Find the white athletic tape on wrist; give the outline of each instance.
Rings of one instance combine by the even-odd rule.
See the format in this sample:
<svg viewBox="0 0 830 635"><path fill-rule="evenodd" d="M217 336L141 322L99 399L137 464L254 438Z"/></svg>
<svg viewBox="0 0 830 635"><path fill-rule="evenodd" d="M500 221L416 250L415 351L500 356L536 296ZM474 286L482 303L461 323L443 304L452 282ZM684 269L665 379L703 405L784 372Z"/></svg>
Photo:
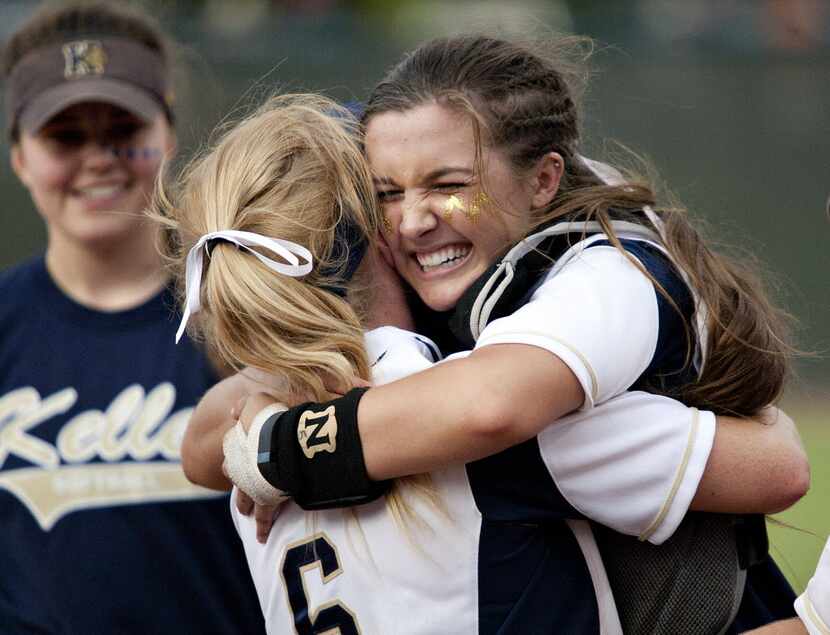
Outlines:
<svg viewBox="0 0 830 635"><path fill-rule="evenodd" d="M224 457L223 468L227 476L237 488L248 495L257 505L278 506L288 498L282 491L272 486L260 473L257 459L260 430L265 422L273 415L288 409L284 404L274 403L262 409L254 418L247 434L239 421L227 431L223 439L223 447Z"/></svg>
<svg viewBox="0 0 830 635"><path fill-rule="evenodd" d="M830 635L830 540L829 538L821 555L815 574L809 582L803 594L797 598L794 605L797 613L801 619L810 635Z"/></svg>

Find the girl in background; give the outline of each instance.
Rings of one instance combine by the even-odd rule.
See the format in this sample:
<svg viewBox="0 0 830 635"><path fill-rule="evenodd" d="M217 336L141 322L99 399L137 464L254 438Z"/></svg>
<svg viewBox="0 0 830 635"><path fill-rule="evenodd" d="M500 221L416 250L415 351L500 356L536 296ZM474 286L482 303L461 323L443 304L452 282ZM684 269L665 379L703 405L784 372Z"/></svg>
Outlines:
<svg viewBox="0 0 830 635"><path fill-rule="evenodd" d="M187 340L177 349L171 342L176 329L169 312L174 302L155 242L158 230L143 217L162 160L171 156L175 147L171 45L150 17L114 3L76 3L44 7L9 37L3 56L7 129L11 145L11 165L46 225L48 240L45 254L0 273L0 519L5 533L0 555L0 624L7 633L261 633L262 621L232 525L225 515L225 498L187 483L180 466L180 439L194 404L218 378L203 352Z"/></svg>

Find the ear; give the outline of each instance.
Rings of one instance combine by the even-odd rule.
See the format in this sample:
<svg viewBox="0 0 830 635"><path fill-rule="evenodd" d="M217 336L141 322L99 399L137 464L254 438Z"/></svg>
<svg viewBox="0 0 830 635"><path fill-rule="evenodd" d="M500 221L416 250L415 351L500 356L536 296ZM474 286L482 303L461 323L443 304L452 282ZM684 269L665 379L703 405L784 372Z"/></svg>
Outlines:
<svg viewBox="0 0 830 635"><path fill-rule="evenodd" d="M18 179L22 182L24 186L28 187L28 171L19 141L11 147L10 154L10 158L11 166Z"/></svg>
<svg viewBox="0 0 830 635"><path fill-rule="evenodd" d="M532 196L532 209L539 209L548 205L554 198L558 191L560 182L564 171L564 161L560 154L555 152L549 152L542 157L538 162L534 170L532 182L533 187Z"/></svg>

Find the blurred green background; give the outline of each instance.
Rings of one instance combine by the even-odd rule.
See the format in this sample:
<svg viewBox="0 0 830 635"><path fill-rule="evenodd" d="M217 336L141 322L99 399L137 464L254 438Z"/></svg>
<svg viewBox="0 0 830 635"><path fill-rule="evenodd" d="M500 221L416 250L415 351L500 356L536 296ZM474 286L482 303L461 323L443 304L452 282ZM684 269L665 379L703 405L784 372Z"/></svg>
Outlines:
<svg viewBox="0 0 830 635"><path fill-rule="evenodd" d="M671 191L708 225L708 236L755 255L763 262L779 301L797 317L799 346L816 354L798 361L799 374L784 405L801 426L814 469L811 493L780 519L801 529L772 527L773 552L796 587L803 588L830 527L830 466L830 416L830 359L830 224L826 212L830 183L830 4L827 0L527 0L523 1L265 0L143 2L180 42L181 80L177 83L180 157L188 157L220 119L275 90L318 90L342 100L361 100L401 52L432 36L479 30L519 37L549 32L587 34L598 42L591 64L594 72L584 99L584 154L602 159L616 141L650 159ZM0 176L4 196L0 212L0 268L43 250L45 237L42 225L5 159ZM0 38L5 39L36 6L35 2L4 0L0 4Z"/></svg>

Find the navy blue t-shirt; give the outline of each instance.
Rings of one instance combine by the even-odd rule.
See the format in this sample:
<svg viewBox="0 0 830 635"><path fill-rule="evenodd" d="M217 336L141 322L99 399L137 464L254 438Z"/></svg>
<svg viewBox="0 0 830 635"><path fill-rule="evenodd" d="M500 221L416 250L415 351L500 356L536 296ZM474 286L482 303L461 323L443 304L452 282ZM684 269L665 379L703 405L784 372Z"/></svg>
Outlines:
<svg viewBox="0 0 830 635"><path fill-rule="evenodd" d="M54 284L41 257L0 274L0 524L4 535L0 551L0 632L85 634L138 633L263 633L262 617L238 539L229 517L227 497L187 483L180 466L180 441L194 404L217 379L204 355L186 339L174 346L176 322L173 296L166 290L134 309L111 313L90 310L72 301Z"/></svg>

